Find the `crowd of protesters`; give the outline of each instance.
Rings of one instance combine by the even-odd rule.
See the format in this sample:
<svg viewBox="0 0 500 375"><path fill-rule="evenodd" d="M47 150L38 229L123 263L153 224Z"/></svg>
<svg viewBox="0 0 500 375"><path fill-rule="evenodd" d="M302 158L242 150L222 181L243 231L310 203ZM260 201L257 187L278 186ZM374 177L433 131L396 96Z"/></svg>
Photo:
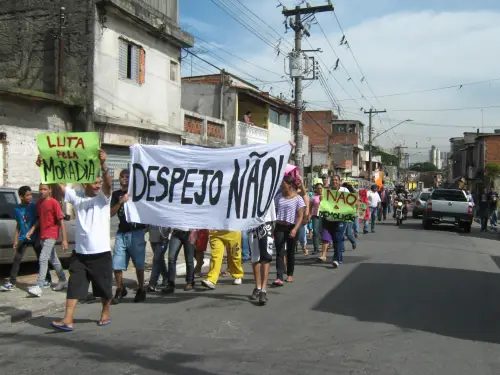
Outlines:
<svg viewBox="0 0 500 375"><path fill-rule="evenodd" d="M233 285L242 285L244 260L251 260L255 286L249 298L257 304L264 305L268 302L267 290L271 263L275 254L276 277L270 285L277 288L294 282L295 256L300 251L308 257L307 239L312 239L312 252L319 262L327 262L328 247L333 246L332 268L342 266L345 242L350 241L353 250L356 249L361 225L364 233L375 232L376 220L385 220L391 208L391 192L376 185L357 191L348 183L342 184L340 176L334 175L330 185L327 177L315 180L310 193L295 170L286 174L279 190L267 213L262 225L247 232L224 230L191 230L183 228L168 228L127 222L124 206L128 200L129 170L122 170L119 175L120 188L112 193L112 180L106 162L106 153L100 150L101 176L93 184L84 184L81 191L61 185L50 186L43 184L39 185L40 198L35 205L32 201L32 193L29 187L23 186L18 191L21 202L15 209L17 225L14 247L16 251L9 280L0 288L4 291L14 290L20 262L27 247L32 245L39 259L39 271L36 284L28 288L28 294L38 298L50 284L55 291L67 290L66 310L63 319L52 322L53 328L64 331L73 331L73 318L78 300L86 298L91 283L94 296L102 299L102 311L97 324L102 327L111 323L110 306L121 302L128 294L122 275L132 259L136 272L137 286L134 302L144 302L148 293L173 294L176 290L176 271L179 252L183 248L186 271L184 290L189 292L195 288L195 277L201 277L201 287L211 290L215 289L221 274L228 273L233 279ZM320 216L320 205L324 188L345 193L359 192L358 208L354 222L328 221ZM61 204L64 200L72 205L76 217L75 244L69 263L69 280L67 280L55 250L56 241L61 237L63 250L69 249ZM153 255L153 261L149 284L145 283L146 232L149 232L149 239ZM110 239L110 218L116 215L119 221L113 250ZM206 275L201 273L207 247L211 249L209 270ZM56 271L58 282L52 285L48 270L49 262ZM222 271L225 253L227 261L227 271ZM113 275L116 287L112 292Z"/></svg>

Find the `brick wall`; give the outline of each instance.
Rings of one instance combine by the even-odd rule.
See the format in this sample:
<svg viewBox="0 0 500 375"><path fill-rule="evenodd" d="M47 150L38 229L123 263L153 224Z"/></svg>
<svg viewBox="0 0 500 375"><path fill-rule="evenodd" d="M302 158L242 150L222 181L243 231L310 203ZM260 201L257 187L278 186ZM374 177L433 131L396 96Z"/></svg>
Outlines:
<svg viewBox="0 0 500 375"><path fill-rule="evenodd" d="M305 111L303 114L303 128L304 134L308 136L310 145L326 145L328 137L332 135L332 130L331 123L334 118L333 112L329 111Z"/></svg>
<svg viewBox="0 0 500 375"><path fill-rule="evenodd" d="M207 133L208 137L211 137L220 139L224 139L225 137L225 132L224 127L222 124L218 124L210 121L208 121L207 126Z"/></svg>
<svg viewBox="0 0 500 375"><path fill-rule="evenodd" d="M485 141L486 145L485 156L486 156L485 161L487 163L493 162L500 163L500 136L488 136L490 137L486 137Z"/></svg>
<svg viewBox="0 0 500 375"><path fill-rule="evenodd" d="M187 115L185 115L184 118L184 131L195 134L202 134L203 121L202 119Z"/></svg>

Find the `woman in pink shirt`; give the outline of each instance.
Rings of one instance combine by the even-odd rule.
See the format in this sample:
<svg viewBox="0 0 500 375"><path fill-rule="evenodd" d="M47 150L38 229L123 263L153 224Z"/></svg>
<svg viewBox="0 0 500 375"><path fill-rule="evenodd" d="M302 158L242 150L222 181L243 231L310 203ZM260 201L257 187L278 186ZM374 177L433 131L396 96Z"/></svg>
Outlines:
<svg viewBox="0 0 500 375"><path fill-rule="evenodd" d="M311 215L313 231L313 253L319 253L321 245L321 219L319 216L319 208L322 194L323 186L321 183L317 183L314 187L314 195L311 200Z"/></svg>

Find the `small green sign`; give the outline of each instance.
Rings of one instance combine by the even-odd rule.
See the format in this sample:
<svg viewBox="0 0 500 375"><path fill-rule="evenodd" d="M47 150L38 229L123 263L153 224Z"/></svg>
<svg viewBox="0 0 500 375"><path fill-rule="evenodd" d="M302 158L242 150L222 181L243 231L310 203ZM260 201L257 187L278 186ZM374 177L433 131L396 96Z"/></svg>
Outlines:
<svg viewBox="0 0 500 375"><path fill-rule="evenodd" d="M353 222L357 216L358 204L358 193L340 192L341 191L323 189L323 193L319 209L319 216L329 221Z"/></svg>
<svg viewBox="0 0 500 375"><path fill-rule="evenodd" d="M100 172L99 163L99 150L100 146L99 135L97 132L58 132L56 133L42 133L37 136L37 144L42 161L40 168L41 182L49 184L54 183L94 183Z"/></svg>

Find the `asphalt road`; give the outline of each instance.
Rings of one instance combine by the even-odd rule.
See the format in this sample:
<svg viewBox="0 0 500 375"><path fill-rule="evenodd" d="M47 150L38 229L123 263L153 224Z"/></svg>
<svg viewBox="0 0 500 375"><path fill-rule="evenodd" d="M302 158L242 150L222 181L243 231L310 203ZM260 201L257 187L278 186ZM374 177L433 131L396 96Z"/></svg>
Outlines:
<svg viewBox="0 0 500 375"><path fill-rule="evenodd" d="M11 326L0 326L0 365L3 373L18 374L184 374L197 375L222 374L500 374L500 304L499 241L481 238L475 227L472 234L460 234L451 229L423 231L417 221L409 220L399 229L391 221L377 227L377 233L363 236L357 250L353 251L348 243L343 267L335 270L310 258L298 257L295 283L269 291L269 304L263 307L254 306L247 298L253 289L248 272L243 286L233 286L227 278L213 291L178 292L172 297L151 297L143 304L124 303L112 308L112 325L100 328L95 325L100 311L97 304L79 305L74 333L56 333L47 327L49 322L60 315L41 318Z"/></svg>

